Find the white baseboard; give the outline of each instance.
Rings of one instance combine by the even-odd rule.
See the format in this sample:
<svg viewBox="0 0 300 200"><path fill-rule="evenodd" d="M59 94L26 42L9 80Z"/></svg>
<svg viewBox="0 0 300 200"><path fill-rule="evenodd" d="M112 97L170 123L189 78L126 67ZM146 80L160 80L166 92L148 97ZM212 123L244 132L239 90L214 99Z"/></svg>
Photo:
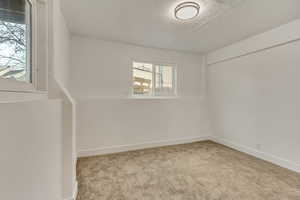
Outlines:
<svg viewBox="0 0 300 200"><path fill-rule="evenodd" d="M78 182L76 181L73 187L73 196L69 198L63 199L66 200L76 200L77 199L78 191Z"/></svg>
<svg viewBox="0 0 300 200"><path fill-rule="evenodd" d="M210 139L215 142L232 148L236 150L240 151L258 158L272 163L287 169L300 173L300 165L292 162L288 160L260 151L257 150L252 148L235 143L227 140L213 137L210 138Z"/></svg>
<svg viewBox="0 0 300 200"><path fill-rule="evenodd" d="M194 142L205 141L210 139L210 136L202 136L200 137L188 138L184 138L172 140L156 141L144 143L127 145L114 146L101 148L93 149L82 150L78 152L78 157L87 157L92 156L109 154L114 153L124 152L128 151L144 149L157 147L173 145L190 143Z"/></svg>

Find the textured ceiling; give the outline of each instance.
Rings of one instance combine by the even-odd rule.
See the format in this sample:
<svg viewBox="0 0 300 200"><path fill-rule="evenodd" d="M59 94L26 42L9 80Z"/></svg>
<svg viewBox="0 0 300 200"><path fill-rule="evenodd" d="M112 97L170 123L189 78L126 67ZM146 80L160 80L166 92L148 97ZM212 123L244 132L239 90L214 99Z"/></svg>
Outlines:
<svg viewBox="0 0 300 200"><path fill-rule="evenodd" d="M194 0L201 5L201 12L197 19L189 22L184 23L174 19L174 8L184 0L62 0L63 12L67 20L68 25L72 33L75 34L139 45L143 46L202 53L217 49L224 46L275 27L289 22L300 17L300 0Z"/></svg>
<svg viewBox="0 0 300 200"><path fill-rule="evenodd" d="M197 0L194 2L198 2L200 6L200 12L199 16L195 19L194 19L189 22L184 22L176 20L174 20L174 11L179 2L183 2L182 0L180 1L174 1L173 6L170 6L168 18L174 22L172 23L177 23L182 25L180 26L185 28L184 30L188 29L188 30L192 31L196 31L204 25L215 18L225 13L226 11L229 12L229 10L241 4L241 3L246 0Z"/></svg>

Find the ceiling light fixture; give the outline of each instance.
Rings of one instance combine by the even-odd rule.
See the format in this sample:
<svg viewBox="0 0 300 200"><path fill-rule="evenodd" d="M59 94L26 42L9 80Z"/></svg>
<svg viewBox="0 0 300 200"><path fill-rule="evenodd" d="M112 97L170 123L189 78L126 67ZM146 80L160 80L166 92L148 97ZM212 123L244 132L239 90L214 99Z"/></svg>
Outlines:
<svg viewBox="0 0 300 200"><path fill-rule="evenodd" d="M180 20L189 20L194 18L197 17L200 11L200 5L198 3L194 2L184 2L180 4L175 8L175 17Z"/></svg>

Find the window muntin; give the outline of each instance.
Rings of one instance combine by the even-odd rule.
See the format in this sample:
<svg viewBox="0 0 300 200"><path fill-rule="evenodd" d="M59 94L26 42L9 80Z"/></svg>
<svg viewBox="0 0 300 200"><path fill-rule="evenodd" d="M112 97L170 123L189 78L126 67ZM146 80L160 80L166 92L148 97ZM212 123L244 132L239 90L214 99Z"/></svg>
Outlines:
<svg viewBox="0 0 300 200"><path fill-rule="evenodd" d="M32 47L31 43L32 39L32 3L28 0L5 0L0 2L0 78L8 79L12 79L18 81L29 83L33 83L32 76Z"/></svg>
<svg viewBox="0 0 300 200"><path fill-rule="evenodd" d="M133 96L142 96L140 97L149 96L176 96L176 65L165 65L150 63L137 62L133 62Z"/></svg>

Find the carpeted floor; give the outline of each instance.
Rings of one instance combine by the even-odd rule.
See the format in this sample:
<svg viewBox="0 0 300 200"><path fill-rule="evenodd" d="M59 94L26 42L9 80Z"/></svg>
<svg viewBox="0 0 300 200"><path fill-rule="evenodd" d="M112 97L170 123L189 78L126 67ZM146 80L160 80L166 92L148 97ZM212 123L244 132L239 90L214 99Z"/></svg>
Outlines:
<svg viewBox="0 0 300 200"><path fill-rule="evenodd" d="M190 144L180 145L151 149L101 156L78 159L78 175L79 187L78 200L300 200L300 174L290 171L261 160L212 142L200 142Z"/></svg>

